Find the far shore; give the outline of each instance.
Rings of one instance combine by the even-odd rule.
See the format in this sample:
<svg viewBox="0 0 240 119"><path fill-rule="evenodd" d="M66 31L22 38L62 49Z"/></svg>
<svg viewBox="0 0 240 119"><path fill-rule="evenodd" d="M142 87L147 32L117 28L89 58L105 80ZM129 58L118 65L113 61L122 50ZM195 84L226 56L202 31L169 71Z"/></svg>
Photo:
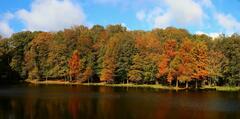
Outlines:
<svg viewBox="0 0 240 119"><path fill-rule="evenodd" d="M131 83L125 84L110 84L102 82L100 83L88 83L72 82L60 80L49 80L45 81L31 80L26 80L27 83L36 84L36 85L40 84L51 85L77 85L94 86L99 86L116 87L128 87L145 88L152 88L156 89L173 90L186 90L186 88L180 88L182 87L177 88L173 86L174 87L160 85L159 83L159 85L151 84L135 84Z"/></svg>
<svg viewBox="0 0 240 119"><path fill-rule="evenodd" d="M39 85L37 84L52 85L77 85L94 86L99 86L116 87L127 87L144 88L151 88L155 89L170 90L188 90L191 88L186 88L178 87L178 88L174 86L164 86L160 84L156 85L157 84L135 84L131 83L125 84L108 84L103 82L101 83L88 83L72 82L61 80L47 80L43 81L33 80L26 80L25 82L32 84ZM225 91L240 91L240 87L222 86L204 86L198 89L203 90L208 90Z"/></svg>

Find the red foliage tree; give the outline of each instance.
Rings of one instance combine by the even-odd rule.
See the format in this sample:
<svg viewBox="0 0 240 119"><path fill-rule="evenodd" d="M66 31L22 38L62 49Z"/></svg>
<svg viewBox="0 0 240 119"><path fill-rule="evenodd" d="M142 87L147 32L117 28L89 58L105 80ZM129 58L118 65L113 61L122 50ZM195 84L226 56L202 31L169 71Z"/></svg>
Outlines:
<svg viewBox="0 0 240 119"><path fill-rule="evenodd" d="M74 51L71 58L70 59L68 63L69 69L70 80L72 80L72 78L76 79L79 73L80 67L79 69L80 65L80 62L79 55L78 51Z"/></svg>
<svg viewBox="0 0 240 119"><path fill-rule="evenodd" d="M162 54L160 59L158 63L158 70L157 77L159 78L163 76L167 76L167 80L170 84L171 86L172 81L174 78L174 73L171 71L169 70L172 70L172 66L171 68L170 64L174 58L177 52L176 50L177 46L177 42L174 40L166 40L164 44L163 45L163 54Z"/></svg>

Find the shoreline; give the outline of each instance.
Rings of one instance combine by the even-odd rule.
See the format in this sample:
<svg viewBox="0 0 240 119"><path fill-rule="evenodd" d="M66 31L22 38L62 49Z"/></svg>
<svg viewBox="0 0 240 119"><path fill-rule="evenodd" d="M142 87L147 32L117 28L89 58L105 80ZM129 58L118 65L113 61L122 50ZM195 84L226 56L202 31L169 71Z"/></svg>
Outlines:
<svg viewBox="0 0 240 119"><path fill-rule="evenodd" d="M140 88L150 88L154 89L171 90L188 90L185 88L180 88L182 87L177 88L173 86L173 87L168 86L164 86L160 84L156 85L157 84L135 84L131 83L127 84L115 84L99 83L84 83L76 82L62 81L58 80L60 81L55 81L51 80L45 81L29 80L27 80L24 82L36 85L43 85L41 84L46 85L74 85L91 86L98 86L115 87L128 87L133 88L131 87Z"/></svg>
<svg viewBox="0 0 240 119"><path fill-rule="evenodd" d="M207 90L224 91L240 91L240 87L221 86L204 86L198 89L184 88L179 87L177 88L174 86L164 86L160 84L156 85L157 84L135 84L131 83L127 84L116 84L98 83L88 83L72 82L60 80L49 80L45 81L31 80L24 81L24 82L36 85L74 85L91 86L98 86L115 87L120 87L141 88L150 88L154 89L169 90Z"/></svg>

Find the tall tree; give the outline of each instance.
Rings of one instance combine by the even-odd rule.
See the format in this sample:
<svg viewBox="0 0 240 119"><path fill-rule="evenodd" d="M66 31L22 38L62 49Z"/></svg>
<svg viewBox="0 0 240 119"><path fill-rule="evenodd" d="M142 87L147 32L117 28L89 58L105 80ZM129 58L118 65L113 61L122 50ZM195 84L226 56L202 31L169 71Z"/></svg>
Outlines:
<svg viewBox="0 0 240 119"><path fill-rule="evenodd" d="M47 77L49 73L49 65L47 62L49 51L49 45L53 38L53 34L51 33L44 32L40 33L30 42L26 48L27 50L25 53L24 60L26 63L25 65L27 74L30 79L40 79L47 78Z"/></svg>
<svg viewBox="0 0 240 119"><path fill-rule="evenodd" d="M209 63L208 59L208 55L207 51L208 51L207 45L203 42L195 42L195 43L193 50L192 48L191 55L193 59L193 73L191 77L194 79L195 79L196 84L195 86L197 89L198 85L198 81L202 81L202 80L206 79L207 75L208 77L209 71L207 69Z"/></svg>
<svg viewBox="0 0 240 119"><path fill-rule="evenodd" d="M48 56L47 63L49 66L49 74L48 72L49 77L54 78L62 79L62 78L66 79L68 75L68 61L65 59L68 59L69 56L67 55L71 53L69 53L66 41L64 40L63 33L61 32L59 32L55 34L53 39L52 42L49 43L50 47L49 48L49 52Z"/></svg>
<svg viewBox="0 0 240 119"><path fill-rule="evenodd" d="M185 39L181 44L179 49L176 55L176 56L173 61L174 63L174 67L175 65L174 69L177 77L176 80L176 87L178 87L178 83L179 81L181 82L185 82L186 84L186 88L188 88L188 82L191 81L191 76L193 72L193 66L192 62L193 64L193 59L191 55L191 52L193 48L194 44L191 40L187 39Z"/></svg>
<svg viewBox="0 0 240 119"><path fill-rule="evenodd" d="M209 85L215 84L217 83L219 78L223 76L223 74L226 70L225 69L228 64L228 60L224 55L222 52L218 51L217 51L212 50L208 52L209 54L209 66L208 64L209 68L208 66L209 76L208 74L209 80Z"/></svg>
<svg viewBox="0 0 240 119"><path fill-rule="evenodd" d="M25 68L24 64L26 63L24 61L23 63L24 57L24 53L28 44L28 43L32 41L36 34L36 32L34 33L27 31L25 32L21 32L13 34L10 38L9 41L11 43L11 47L10 48L12 49L9 49L12 55L11 61L10 65L12 69L20 74L23 79L27 78L26 75L27 75L24 69Z"/></svg>
<svg viewBox="0 0 240 119"><path fill-rule="evenodd" d="M229 63L228 63L225 73L224 71L224 76L227 81L226 80L225 84L230 85L240 85L240 52L240 35L236 34L234 34L230 37L226 37L224 36L220 39L218 47L219 45L220 49L228 59Z"/></svg>
<svg viewBox="0 0 240 119"><path fill-rule="evenodd" d="M163 55L162 53L160 57L161 57L159 62L158 63L158 77L167 76L168 78L167 77L167 82L171 83L169 84L171 85L174 78L174 72L173 67L170 67L173 65L170 65L174 58L176 54L177 50L177 42L174 40L166 40L163 45Z"/></svg>
<svg viewBox="0 0 240 119"><path fill-rule="evenodd" d="M80 60L78 51L76 50L75 50L72 55L73 56L69 59L68 63L69 69L70 81L74 80L72 79L77 79L79 75Z"/></svg>
<svg viewBox="0 0 240 119"><path fill-rule="evenodd" d="M136 82L134 83L142 81L144 78L144 73L143 68L142 64L143 66L143 61L141 56L138 54L137 54L133 56L133 59L132 64L129 71L128 72L128 80L132 82Z"/></svg>
<svg viewBox="0 0 240 119"><path fill-rule="evenodd" d="M116 67L115 63L116 63L114 58L112 57L108 57L106 56L104 57L103 68L101 72L100 81L105 82L110 81L114 81L115 75L115 71Z"/></svg>

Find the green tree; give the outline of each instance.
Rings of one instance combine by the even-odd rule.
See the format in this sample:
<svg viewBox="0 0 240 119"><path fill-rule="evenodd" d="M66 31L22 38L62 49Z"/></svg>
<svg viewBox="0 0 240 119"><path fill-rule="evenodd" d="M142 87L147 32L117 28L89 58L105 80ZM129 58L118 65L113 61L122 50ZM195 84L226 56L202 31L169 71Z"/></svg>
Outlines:
<svg viewBox="0 0 240 119"><path fill-rule="evenodd" d="M11 59L10 64L12 70L18 72L22 79L28 78L26 76L26 73L24 69L25 67L24 57L24 53L29 42L31 42L37 33L38 32L33 33L28 31L24 32L21 32L13 34L8 40L9 46L10 44L9 50L9 54L11 54L10 59Z"/></svg>
<svg viewBox="0 0 240 119"><path fill-rule="evenodd" d="M228 60L229 62L227 66L226 67L226 71L224 73L224 77L228 80L224 83L227 83L229 85L239 85L240 73L240 46L240 36L238 34L234 34L230 37L224 37L224 36L220 39L223 39L218 43L221 43L217 46L221 47L219 49L221 50Z"/></svg>

